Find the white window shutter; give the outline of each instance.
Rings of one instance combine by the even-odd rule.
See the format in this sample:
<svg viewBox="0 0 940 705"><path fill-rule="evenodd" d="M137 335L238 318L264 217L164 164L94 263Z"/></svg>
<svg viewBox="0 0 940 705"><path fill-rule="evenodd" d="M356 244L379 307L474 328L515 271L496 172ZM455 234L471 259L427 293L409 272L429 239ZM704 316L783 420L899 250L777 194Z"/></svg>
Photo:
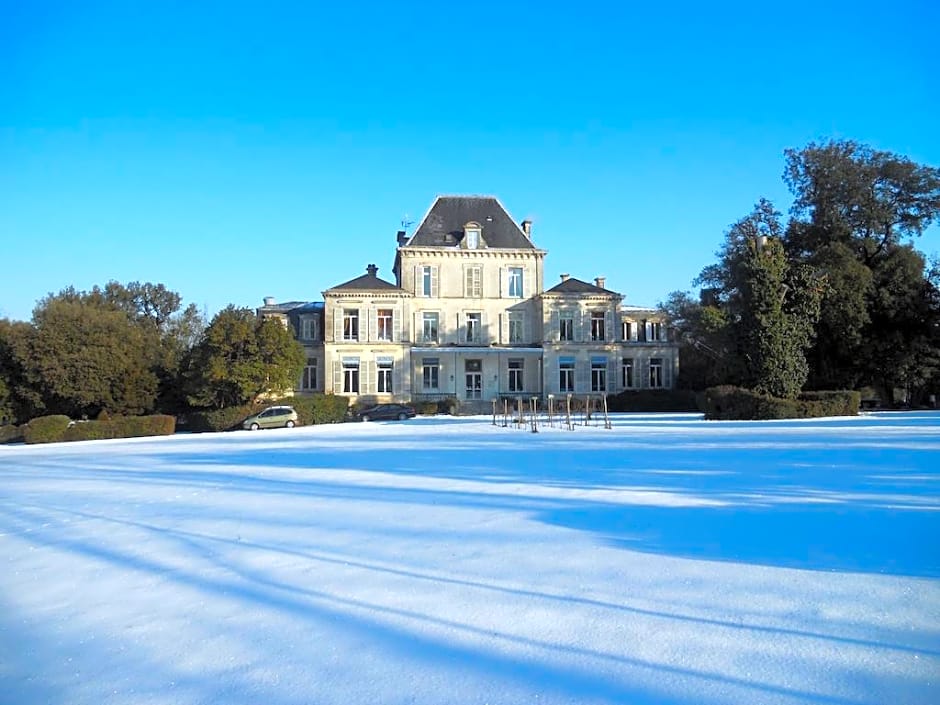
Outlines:
<svg viewBox="0 0 940 705"><path fill-rule="evenodd" d="M528 345L532 342L531 333L531 316L528 315L528 312L522 312L523 324L523 343Z"/></svg>
<svg viewBox="0 0 940 705"><path fill-rule="evenodd" d="M332 391L336 394L343 394L343 371L341 362L337 360L333 364L333 382Z"/></svg>
<svg viewBox="0 0 940 705"><path fill-rule="evenodd" d="M480 338L480 342L483 346L489 344L489 336L487 332L487 316L485 312L481 312L480 323L480 329L479 334Z"/></svg>
<svg viewBox="0 0 940 705"><path fill-rule="evenodd" d="M560 318L558 310L552 310L550 317L551 322L550 331L548 336L542 335L545 339L557 342L560 341Z"/></svg>
<svg viewBox="0 0 940 705"><path fill-rule="evenodd" d="M343 310L339 305L333 308L334 330L334 341L343 341Z"/></svg>
<svg viewBox="0 0 940 705"><path fill-rule="evenodd" d="M531 297L531 289L532 285L530 281L529 270L523 267L522 270L523 285L522 289L523 297L527 299Z"/></svg>
<svg viewBox="0 0 940 705"><path fill-rule="evenodd" d="M590 359L586 360L575 360L575 393L585 393L590 391Z"/></svg>
<svg viewBox="0 0 940 705"><path fill-rule="evenodd" d="M645 326L645 339L648 343L652 341L652 325L650 321L646 321Z"/></svg>
<svg viewBox="0 0 940 705"><path fill-rule="evenodd" d="M362 368L360 372L360 387L367 393L377 393L377 374L376 363L373 361L364 361L362 363Z"/></svg>
<svg viewBox="0 0 940 705"><path fill-rule="evenodd" d="M431 296L436 299L439 295L439 272L437 266L433 266L431 269Z"/></svg>
<svg viewBox="0 0 940 705"><path fill-rule="evenodd" d="M616 335L614 331L612 311L606 310L604 315L605 325L605 335L604 337L605 341L611 341L616 339Z"/></svg>
<svg viewBox="0 0 940 705"><path fill-rule="evenodd" d="M500 316L500 343L504 344L508 343L509 337L509 313L504 311Z"/></svg>
<svg viewBox="0 0 940 705"><path fill-rule="evenodd" d="M608 393L615 393L618 386L617 378L618 366L618 358L614 356L610 356L608 359L607 376L607 380L606 389Z"/></svg>
<svg viewBox="0 0 940 705"><path fill-rule="evenodd" d="M579 308L576 314L574 323L575 327L575 341L580 342L587 340L589 336L589 332L584 330L585 324L589 325L589 317L584 315L584 312Z"/></svg>
<svg viewBox="0 0 940 705"><path fill-rule="evenodd" d="M402 322L402 312L398 309L393 309L393 342L401 342L402 336L401 326Z"/></svg>
<svg viewBox="0 0 940 705"><path fill-rule="evenodd" d="M505 297L508 292L508 271L506 267L499 267L499 289L498 294L500 298Z"/></svg>
<svg viewBox="0 0 940 705"><path fill-rule="evenodd" d="M422 267L417 265L414 268L414 295L417 297L423 295L423 284Z"/></svg>

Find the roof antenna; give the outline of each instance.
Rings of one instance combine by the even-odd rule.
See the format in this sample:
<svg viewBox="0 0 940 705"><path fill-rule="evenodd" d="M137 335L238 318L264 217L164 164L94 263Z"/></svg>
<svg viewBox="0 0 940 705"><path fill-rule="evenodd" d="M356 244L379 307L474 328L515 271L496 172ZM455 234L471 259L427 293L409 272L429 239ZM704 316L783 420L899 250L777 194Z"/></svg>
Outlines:
<svg viewBox="0 0 940 705"><path fill-rule="evenodd" d="M406 212L403 216L400 222L402 230L406 230L411 227L414 223L414 221L409 219L409 216Z"/></svg>

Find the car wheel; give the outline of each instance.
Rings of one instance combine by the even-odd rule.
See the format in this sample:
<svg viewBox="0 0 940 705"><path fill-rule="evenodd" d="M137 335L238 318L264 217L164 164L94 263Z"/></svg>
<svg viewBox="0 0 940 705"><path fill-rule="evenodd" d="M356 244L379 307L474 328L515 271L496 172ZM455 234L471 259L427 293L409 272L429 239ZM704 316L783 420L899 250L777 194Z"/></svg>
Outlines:
<svg viewBox="0 0 940 705"><path fill-rule="evenodd" d="M368 422L370 417L367 415L363 415L362 417L361 415L361 420L364 422Z"/></svg>
<svg viewBox="0 0 940 705"><path fill-rule="evenodd" d="M250 426L250 430L255 431L260 429L258 428L260 428L258 423L252 423Z"/></svg>
<svg viewBox="0 0 940 705"><path fill-rule="evenodd" d="M286 425L286 428L292 428L296 425L295 424L293 420L288 420L285 425Z"/></svg>
<svg viewBox="0 0 940 705"><path fill-rule="evenodd" d="M401 421L403 421L407 419L408 417L409 416L405 413L401 413L398 415L398 419Z"/></svg>

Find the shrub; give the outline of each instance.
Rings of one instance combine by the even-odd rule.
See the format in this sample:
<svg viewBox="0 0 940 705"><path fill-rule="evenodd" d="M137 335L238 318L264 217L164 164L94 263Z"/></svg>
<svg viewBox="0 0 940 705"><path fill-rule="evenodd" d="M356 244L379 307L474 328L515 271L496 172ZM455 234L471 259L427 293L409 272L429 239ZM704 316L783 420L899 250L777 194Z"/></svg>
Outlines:
<svg viewBox="0 0 940 705"><path fill-rule="evenodd" d="M857 415L861 396L856 392L847 391L823 392L807 392L797 399L783 399L760 394L748 389L727 385L708 389L705 393L705 418L711 420L759 420L805 418L814 418L832 416Z"/></svg>
<svg viewBox="0 0 940 705"><path fill-rule="evenodd" d="M432 401L423 401L417 403L415 406L416 412L420 415L434 415L440 412L438 402Z"/></svg>
<svg viewBox="0 0 940 705"><path fill-rule="evenodd" d="M197 411L187 414L187 428L194 432L209 432L234 430L240 428L243 420L256 411L262 410L263 406L247 404L238 406L227 407L222 409Z"/></svg>
<svg viewBox="0 0 940 705"><path fill-rule="evenodd" d="M701 401L693 391L687 390L626 390L615 395L608 396L608 410L612 412L678 412L701 411Z"/></svg>
<svg viewBox="0 0 940 705"><path fill-rule="evenodd" d="M69 417L64 415L51 415L34 418L25 425L23 432L24 439L27 444L48 443L61 441L70 423Z"/></svg>
<svg viewBox="0 0 940 705"><path fill-rule="evenodd" d="M148 416L116 416L101 420L77 422L66 429L63 440L71 441L142 437L164 435L172 435L175 431L176 420L173 416L163 415L152 415Z"/></svg>
<svg viewBox="0 0 940 705"><path fill-rule="evenodd" d="M190 412L186 416L186 427L193 432L221 431L238 430L245 418L270 406L281 405L293 406L298 415L298 425L311 425L341 422L345 420L349 407L349 401L347 397L329 394L311 394L277 399L268 399L260 404L249 404L214 410L203 410Z"/></svg>
<svg viewBox="0 0 940 705"><path fill-rule="evenodd" d="M11 443L23 441L23 433L24 427L11 424L0 426L0 444L5 443Z"/></svg>
<svg viewBox="0 0 940 705"><path fill-rule="evenodd" d="M343 396L328 394L312 394L282 399L278 403L292 406L297 412L299 425L310 425L332 423L338 423L344 421L350 408L348 398Z"/></svg>
<svg viewBox="0 0 940 705"><path fill-rule="evenodd" d="M457 415L460 407L460 403L455 397L448 397L437 401L437 407L438 413L453 415Z"/></svg>

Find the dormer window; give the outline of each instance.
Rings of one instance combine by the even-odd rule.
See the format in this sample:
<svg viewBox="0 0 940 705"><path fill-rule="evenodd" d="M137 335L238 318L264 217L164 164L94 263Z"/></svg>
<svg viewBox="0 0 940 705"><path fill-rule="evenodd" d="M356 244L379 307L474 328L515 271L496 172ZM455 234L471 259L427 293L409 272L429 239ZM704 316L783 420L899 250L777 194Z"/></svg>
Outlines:
<svg viewBox="0 0 940 705"><path fill-rule="evenodd" d="M478 249L480 244L481 226L477 223L471 222L464 225L464 241L466 249Z"/></svg>

